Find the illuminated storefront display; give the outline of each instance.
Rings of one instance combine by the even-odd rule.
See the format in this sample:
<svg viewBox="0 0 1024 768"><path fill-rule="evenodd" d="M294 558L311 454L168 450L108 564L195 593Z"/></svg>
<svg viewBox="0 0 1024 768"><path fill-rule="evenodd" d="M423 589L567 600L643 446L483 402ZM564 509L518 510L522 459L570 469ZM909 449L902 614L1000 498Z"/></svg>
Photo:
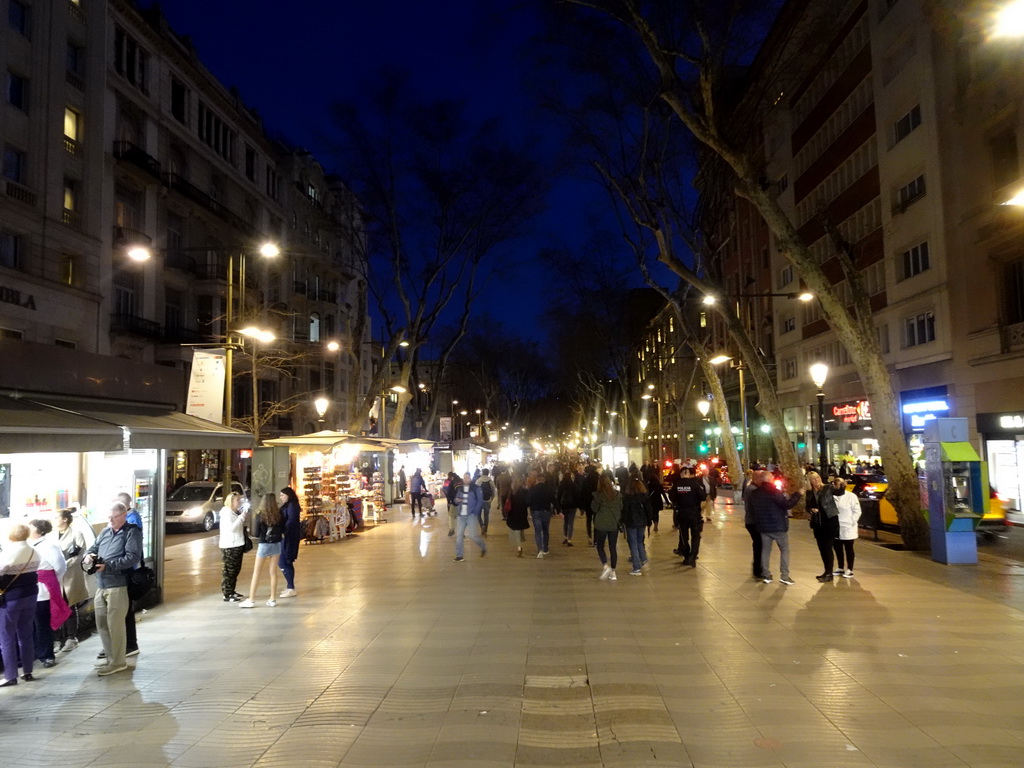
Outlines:
<svg viewBox="0 0 1024 768"><path fill-rule="evenodd" d="M984 439L984 457L988 464L989 480L991 488L1004 500L1009 512L1021 513L1024 495L1024 411L998 413L977 413L977 429Z"/></svg>

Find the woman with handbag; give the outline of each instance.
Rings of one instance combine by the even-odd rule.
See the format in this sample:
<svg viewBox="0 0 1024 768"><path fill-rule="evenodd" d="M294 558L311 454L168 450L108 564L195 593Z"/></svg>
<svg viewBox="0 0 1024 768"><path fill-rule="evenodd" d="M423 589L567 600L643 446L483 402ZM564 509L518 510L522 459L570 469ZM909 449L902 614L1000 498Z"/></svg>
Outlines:
<svg viewBox="0 0 1024 768"><path fill-rule="evenodd" d="M270 596L266 604L270 607L275 607L278 581L278 569L275 562L281 555L284 532L284 520L275 495L271 493L264 495L260 502L257 514L255 534L258 540L257 551L248 598L240 603L239 607L245 609L254 608L261 570L265 561L268 565L270 586Z"/></svg>
<svg viewBox="0 0 1024 768"><path fill-rule="evenodd" d="M252 544L245 530L245 512L241 510L242 496L237 493L228 493L219 516L219 546L222 552L223 566L221 587L225 602L240 602L244 597L236 591L237 579L242 567L242 559L245 551L252 548Z"/></svg>
<svg viewBox="0 0 1024 768"><path fill-rule="evenodd" d="M13 686L18 684L17 674L19 657L23 673L22 680L33 681L35 611L38 594L38 570L42 565L42 557L27 543L29 529L27 525L17 524L10 528L8 536L10 543L0 554L0 653L4 660L4 681L0 687Z"/></svg>
<svg viewBox="0 0 1024 768"><path fill-rule="evenodd" d="M85 573L81 567L81 561L88 545L82 532L74 524L74 513L72 509L63 509L57 515L58 542L67 564L67 568L61 580L61 585L65 599L71 611L71 616L59 628L57 637L60 643L58 654L67 653L78 647L79 605L89 599L89 593Z"/></svg>
<svg viewBox="0 0 1024 768"><path fill-rule="evenodd" d="M818 547L824 571L815 579L820 582L828 582L833 580L834 551L833 544L839 534L839 520L836 505L830 497L831 490L823 484L821 477L816 471L810 471L805 475L809 486L805 498L805 506L810 519L810 526Z"/></svg>

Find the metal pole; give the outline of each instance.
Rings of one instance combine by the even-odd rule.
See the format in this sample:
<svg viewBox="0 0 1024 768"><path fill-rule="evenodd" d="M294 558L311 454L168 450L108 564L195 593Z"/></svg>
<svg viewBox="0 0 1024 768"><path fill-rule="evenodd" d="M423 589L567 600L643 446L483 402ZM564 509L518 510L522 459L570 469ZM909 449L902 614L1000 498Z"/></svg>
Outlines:
<svg viewBox="0 0 1024 768"><path fill-rule="evenodd" d="M660 467L664 460L664 450L663 437L664 439L662 416L662 401L660 395L657 402L658 410L658 463Z"/></svg>
<svg viewBox="0 0 1024 768"><path fill-rule="evenodd" d="M228 262L226 296L225 327L225 338L226 342L225 357L225 405L224 422L225 426L231 426L233 411L233 351L231 335L233 318L234 284L234 253L229 251ZM223 449L222 454L222 494L226 497L231 487L231 449Z"/></svg>
<svg viewBox="0 0 1024 768"><path fill-rule="evenodd" d="M818 388L817 394L818 406L818 447L821 478L827 479L828 454L827 441L825 430L824 404L825 396L822 388Z"/></svg>
<svg viewBox="0 0 1024 768"><path fill-rule="evenodd" d="M749 466L748 449L749 451L747 412L747 407L745 391L744 365L742 359L738 365L739 381L739 390L741 413L741 435L743 442L743 449L740 453L741 463L740 471L744 470L742 465Z"/></svg>

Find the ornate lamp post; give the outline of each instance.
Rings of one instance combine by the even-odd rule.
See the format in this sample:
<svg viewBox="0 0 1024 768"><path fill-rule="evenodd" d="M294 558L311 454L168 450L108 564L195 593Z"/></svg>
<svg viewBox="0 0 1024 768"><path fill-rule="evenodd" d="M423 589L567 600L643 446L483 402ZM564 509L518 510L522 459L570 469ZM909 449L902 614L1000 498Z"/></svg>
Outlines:
<svg viewBox="0 0 1024 768"><path fill-rule="evenodd" d="M823 479L827 479L827 468L829 462L827 440L825 432L824 400L825 396L823 389L829 370L828 364L823 363L815 363L809 367L810 376L817 389L818 413L818 449L821 475Z"/></svg>

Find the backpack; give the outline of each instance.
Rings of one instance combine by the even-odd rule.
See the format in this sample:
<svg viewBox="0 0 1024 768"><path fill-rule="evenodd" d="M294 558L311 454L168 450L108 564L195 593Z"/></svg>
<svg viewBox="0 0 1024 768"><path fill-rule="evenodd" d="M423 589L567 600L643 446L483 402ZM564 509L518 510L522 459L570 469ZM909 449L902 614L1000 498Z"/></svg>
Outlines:
<svg viewBox="0 0 1024 768"><path fill-rule="evenodd" d="M485 483L479 483L482 493L482 499L485 501L490 501L494 496L493 480Z"/></svg>

